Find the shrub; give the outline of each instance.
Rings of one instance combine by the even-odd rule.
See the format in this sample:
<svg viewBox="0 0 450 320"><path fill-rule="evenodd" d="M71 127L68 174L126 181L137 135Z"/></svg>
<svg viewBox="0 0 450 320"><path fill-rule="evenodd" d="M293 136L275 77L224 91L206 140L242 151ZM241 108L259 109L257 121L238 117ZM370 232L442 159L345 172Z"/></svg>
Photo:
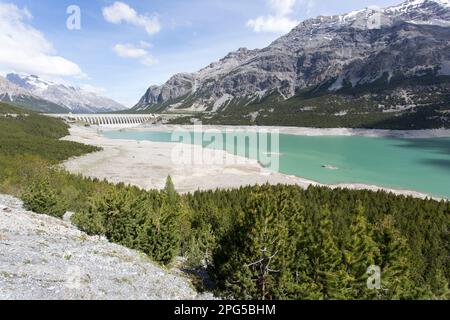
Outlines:
<svg viewBox="0 0 450 320"><path fill-rule="evenodd" d="M155 217L149 216L147 221L143 226L139 235L139 249L156 261L165 264L169 264L180 250L180 237L178 227L178 221L179 213L176 208L167 204L165 201Z"/></svg>
<svg viewBox="0 0 450 320"><path fill-rule="evenodd" d="M31 211L41 214L45 214L51 216L59 218L63 217L66 211L65 207L56 194L56 193L50 186L49 182L45 179L39 181L33 182L29 188L22 194L22 199L24 204L24 208Z"/></svg>
<svg viewBox="0 0 450 320"><path fill-rule="evenodd" d="M87 209L79 212L73 215L70 221L81 230L90 235L104 235L105 231L104 222L104 218L103 213L98 210L98 202L96 199L92 199Z"/></svg>
<svg viewBox="0 0 450 320"><path fill-rule="evenodd" d="M193 268L204 267L209 267L212 263L212 254L215 249L217 245L217 241L212 228L210 224L205 224L197 229L193 229L187 246L188 248L185 254L187 258L187 266Z"/></svg>
<svg viewBox="0 0 450 320"><path fill-rule="evenodd" d="M142 197L138 194L134 193L132 189L122 188L118 188L118 190L113 190L109 192L101 202L100 209L105 218L104 223L106 237L111 241L128 247L134 249L136 249L139 226L143 224L145 213L145 197Z"/></svg>

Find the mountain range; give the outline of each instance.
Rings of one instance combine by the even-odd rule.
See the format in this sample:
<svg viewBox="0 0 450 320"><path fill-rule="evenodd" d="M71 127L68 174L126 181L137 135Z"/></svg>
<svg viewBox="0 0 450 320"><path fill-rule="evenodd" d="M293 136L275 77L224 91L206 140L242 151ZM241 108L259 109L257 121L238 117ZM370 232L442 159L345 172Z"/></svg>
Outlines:
<svg viewBox="0 0 450 320"><path fill-rule="evenodd" d="M8 102L40 112L53 113L96 113L117 111L126 109L126 107L108 98L102 97L95 93L88 90L55 82L47 81L35 75L24 75L11 73L6 76L6 78L0 77L0 101Z"/></svg>
<svg viewBox="0 0 450 320"><path fill-rule="evenodd" d="M55 113L65 113L69 111L65 108L35 95L28 91L10 82L3 77L0 76L0 101L14 104L30 109L34 111L42 112Z"/></svg>
<svg viewBox="0 0 450 320"><path fill-rule="evenodd" d="M132 110L136 112L190 112L205 122L235 124L293 125L318 126L383 127L405 129L450 126L450 0L410 0L399 5L382 9L368 8L342 15L317 17L303 21L289 33L276 40L266 48L251 50L243 48L229 54L197 72L176 74L161 86L151 86Z"/></svg>

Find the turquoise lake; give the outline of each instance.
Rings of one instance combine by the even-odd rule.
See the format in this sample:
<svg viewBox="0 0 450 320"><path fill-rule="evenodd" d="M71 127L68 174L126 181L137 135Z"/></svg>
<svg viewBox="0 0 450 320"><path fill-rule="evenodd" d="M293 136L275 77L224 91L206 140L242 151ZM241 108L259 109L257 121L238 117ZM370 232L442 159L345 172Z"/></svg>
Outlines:
<svg viewBox="0 0 450 320"><path fill-rule="evenodd" d="M293 175L327 184L352 183L357 183L373 185L395 189L412 190L443 198L450 198L450 138L405 139L405 138L350 136L306 136L279 134L279 147L280 159L279 172L286 174ZM103 133L106 137L114 139L145 140L160 142L172 142L171 132L108 131ZM223 148L231 153L249 156L248 150L244 155L235 151L233 143L227 145ZM322 166L334 167L338 170L329 170ZM209 146L203 143L204 148Z"/></svg>

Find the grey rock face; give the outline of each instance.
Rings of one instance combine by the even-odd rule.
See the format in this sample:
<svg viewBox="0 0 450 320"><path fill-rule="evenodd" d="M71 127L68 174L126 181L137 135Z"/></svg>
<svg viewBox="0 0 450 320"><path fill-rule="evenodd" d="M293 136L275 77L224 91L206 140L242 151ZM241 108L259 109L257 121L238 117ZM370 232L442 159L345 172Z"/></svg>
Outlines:
<svg viewBox="0 0 450 320"><path fill-rule="evenodd" d="M240 49L231 53L221 60L195 73L174 75L165 85L151 87L134 108L141 110L152 110L155 106L164 104L164 109L184 108L202 111L218 111L232 98L259 99L276 91L285 99L292 97L302 90L318 87L334 92L349 86L356 87L382 80L389 84L392 79L421 77L428 74L435 75L450 75L450 6L448 0L410 0L400 5L384 9L370 8L338 16L323 16L307 20L301 23L288 34L276 40L269 46L261 50Z"/></svg>
<svg viewBox="0 0 450 320"><path fill-rule="evenodd" d="M167 83L167 85L161 87L155 86L151 86L146 93L139 103L140 104L148 104L146 103L154 104L161 103L170 100L175 99L179 97L187 94L192 91L194 84L194 79L192 75L188 74L180 74L171 78Z"/></svg>

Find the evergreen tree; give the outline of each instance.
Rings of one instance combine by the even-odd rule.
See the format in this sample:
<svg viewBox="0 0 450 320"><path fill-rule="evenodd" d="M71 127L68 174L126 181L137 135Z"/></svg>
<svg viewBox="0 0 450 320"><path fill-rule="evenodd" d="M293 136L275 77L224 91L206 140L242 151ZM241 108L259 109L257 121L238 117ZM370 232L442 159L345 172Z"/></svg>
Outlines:
<svg viewBox="0 0 450 320"><path fill-rule="evenodd" d="M211 225L205 223L203 226L192 231L186 255L188 259L188 265L195 268L200 266L205 267L212 265L212 254L215 249L217 244L217 240L212 229Z"/></svg>
<svg viewBox="0 0 450 320"><path fill-rule="evenodd" d="M27 190L22 194L22 198L23 204L25 209L32 211L39 214L43 214L51 216L58 218L62 218L66 211L64 204L59 199L54 189L50 187L50 185L47 179L41 179L41 180L33 182Z"/></svg>
<svg viewBox="0 0 450 320"><path fill-rule="evenodd" d="M286 194L287 200L283 209L283 215L286 217L289 228L289 232L287 246L283 253L283 257L286 261L286 267L281 270L279 282L279 286L275 289L277 299L313 300L322 298L322 294L317 284L313 281L312 274L313 269L310 261L308 258L308 249L312 239L313 228L309 220L307 220L304 210L292 195Z"/></svg>
<svg viewBox="0 0 450 320"><path fill-rule="evenodd" d="M132 248L136 248L138 244L137 239L139 230L144 221L145 205L145 197L136 194L131 190L119 189L114 189L106 193L103 200L97 203L99 204L98 210L104 215L104 220L105 236L111 241Z"/></svg>
<svg viewBox="0 0 450 320"><path fill-rule="evenodd" d="M249 202L247 218L244 229L246 230L248 246L246 249L249 254L246 258L244 267L251 271L254 284L258 293L257 298L263 300L272 298L273 290L272 286L276 287L276 277L284 266L281 259L282 253L286 246L288 227L279 207L276 206L275 199L269 195L267 195L269 186L263 186L261 192L253 195Z"/></svg>
<svg viewBox="0 0 450 320"><path fill-rule="evenodd" d="M324 299L345 299L349 297L350 293L350 285L351 279L345 271L345 267L342 262L342 256L341 252L337 246L333 234L333 225L330 216L330 212L328 208L322 208L320 212L319 220L317 228L312 237L312 241L309 245L308 255L313 269L312 274L315 283L320 290Z"/></svg>
<svg viewBox="0 0 450 320"><path fill-rule="evenodd" d="M433 299L438 300L450 300L450 294L449 283L441 269L438 269L434 271L433 283L432 288L433 295Z"/></svg>
<svg viewBox="0 0 450 320"><path fill-rule="evenodd" d="M354 299L368 299L373 297L373 291L371 292L367 287L367 282L368 276L367 269L375 263L374 257L376 250L375 244L371 237L371 233L366 220L362 204L358 200L356 211L356 216L350 228L350 238L345 245L343 253L346 266L346 271L351 278L352 295Z"/></svg>
<svg viewBox="0 0 450 320"><path fill-rule="evenodd" d="M287 267L286 262L283 258L283 252L287 246L288 227L280 209L284 204L279 202L268 184L258 188L251 194L237 225L228 237L229 243L221 247L222 251L214 261L220 261L219 271L224 278L226 288L235 296L245 299L251 298L263 300L275 298L274 294L279 283L279 276L282 270ZM223 258L225 261L218 260Z"/></svg>
<svg viewBox="0 0 450 320"><path fill-rule="evenodd" d="M170 175L169 175L166 180L164 191L165 192L167 196L167 200L169 204L174 205L175 205L178 200L178 195L177 193L171 177Z"/></svg>
<svg viewBox="0 0 450 320"><path fill-rule="evenodd" d="M79 212L74 214L71 218L71 222L75 225L81 230L85 232L89 235L105 235L105 219L106 213L104 209L102 209L106 207L105 201L105 197L97 195L92 197L91 198L87 208Z"/></svg>
<svg viewBox="0 0 450 320"><path fill-rule="evenodd" d="M392 300L405 299L410 299L416 297L418 293L412 280L409 268L409 257L410 253L406 241L395 228L392 216L386 216L380 225L378 225L375 232L379 246L379 253L375 260L376 265L380 266L381 270L381 290L378 291L378 297L382 299Z"/></svg>
<svg viewBox="0 0 450 320"><path fill-rule="evenodd" d="M161 195L163 199L161 207L155 215L149 215L145 223L140 230L138 238L139 248L156 261L165 264L169 264L179 251L180 239L179 220L180 214L179 207L170 204L167 195L164 193Z"/></svg>

